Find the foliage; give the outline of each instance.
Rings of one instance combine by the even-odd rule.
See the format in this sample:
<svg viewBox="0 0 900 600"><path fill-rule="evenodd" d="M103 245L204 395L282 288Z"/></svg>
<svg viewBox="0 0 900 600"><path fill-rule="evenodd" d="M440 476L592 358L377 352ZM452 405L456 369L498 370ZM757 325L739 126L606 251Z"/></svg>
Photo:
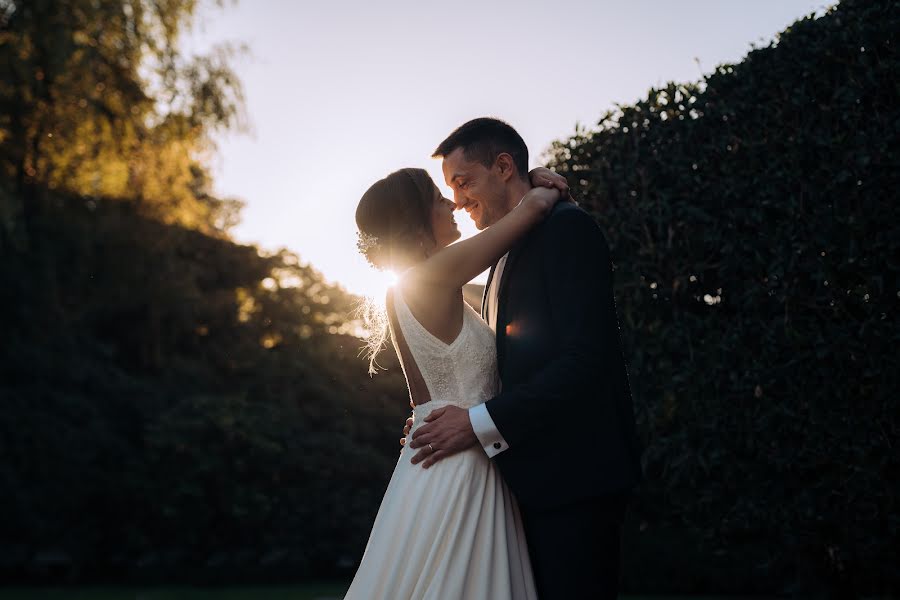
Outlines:
<svg viewBox="0 0 900 600"><path fill-rule="evenodd" d="M40 187L103 197L129 197L156 218L201 229L232 222L237 203L215 198L210 191L202 160L211 148L209 132L239 124L242 110L242 87L227 64L231 51L227 46L216 48L210 55L184 58L176 47L179 33L193 21L197 0L94 2L90 0L10 0L0 24L0 169L22 195L19 204L5 207L10 215L42 208L28 191Z"/></svg>
<svg viewBox="0 0 900 600"><path fill-rule="evenodd" d="M0 572L6 578L182 578L299 577L346 572L360 555L398 451L397 436L408 410L404 383L397 364L386 356L389 373L371 381L358 354L363 345L350 318L357 301L287 250L270 253L229 241L227 231L237 220L240 202L214 197L206 164L212 131L241 125L241 87L229 68L227 48L202 57L184 58L175 42L195 15L195 0L10 0L0 3L0 396L0 486Z"/></svg>
<svg viewBox="0 0 900 600"><path fill-rule="evenodd" d="M0 566L11 575L41 575L55 554L71 576L231 578L342 573L361 555L371 523L398 453L397 438L407 410L405 385L395 359L384 357L389 371L371 380L358 353L364 342L346 333L353 324L345 320L357 301L286 251L261 256L257 249L139 216L136 207L122 200L103 202L67 197L30 230L52 251L53 286L40 277L43 257L31 253L6 256L0 267L0 328L5 334L0 359L0 392L5 410L0 414L0 481L7 492L0 500Z"/></svg>
<svg viewBox="0 0 900 600"><path fill-rule="evenodd" d="M767 47L755 48L740 64L724 65L697 84L668 84L632 106L621 106L605 115L594 129L579 127L574 136L554 144L549 153L551 165L569 178L583 204L596 215L615 252L618 304L640 420L647 439L646 483L638 501L639 531L634 532L636 553L680 530L670 546L695 546L680 559L668 553L672 578L657 584L667 590L808 591L821 584L833 590L897 591L897 514L898 438L896 357L900 210L894 196L900 184L900 115L897 108L900 16L895 2L846 0L820 17L798 20ZM654 566L631 554L641 586Z"/></svg>
<svg viewBox="0 0 900 600"><path fill-rule="evenodd" d="M369 379L350 315L356 301L288 251L269 253L227 239L241 204L213 196L207 167L211 131L241 124L241 94L224 49L205 57L184 58L174 42L196 13L194 0L0 0L0 400L0 574L7 579L274 579L349 573L362 548L396 456L398 427L407 413L404 382L391 352L378 357L388 371ZM810 593L896 593L897 487L897 412L890 394L899 387L890 349L897 347L898 188L897 13L893 1L846 0L823 16L797 21L773 43L693 84L669 84L553 146L549 157L601 222L617 258L617 295L640 422L647 441L646 476L626 538L626 586L640 591Z"/></svg>

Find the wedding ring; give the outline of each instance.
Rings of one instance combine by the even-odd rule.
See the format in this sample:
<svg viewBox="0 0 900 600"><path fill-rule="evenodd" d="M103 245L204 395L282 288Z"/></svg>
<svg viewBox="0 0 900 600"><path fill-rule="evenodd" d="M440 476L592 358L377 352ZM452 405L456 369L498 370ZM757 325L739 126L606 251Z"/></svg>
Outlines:
<svg viewBox="0 0 900 600"><path fill-rule="evenodd" d="M431 443L429 443L428 446L432 453L435 452L435 451Z"/></svg>

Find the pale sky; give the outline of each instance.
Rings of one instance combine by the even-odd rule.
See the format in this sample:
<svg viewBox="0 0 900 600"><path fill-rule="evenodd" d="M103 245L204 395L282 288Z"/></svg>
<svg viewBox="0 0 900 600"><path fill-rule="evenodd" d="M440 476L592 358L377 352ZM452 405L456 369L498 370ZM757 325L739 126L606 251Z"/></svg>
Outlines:
<svg viewBox="0 0 900 600"><path fill-rule="evenodd" d="M208 8L182 48L188 53L205 51L212 43L247 44L250 54L232 63L244 84L251 134L222 136L213 171L217 193L246 201L241 224L234 231L235 239L271 250L286 247L352 292L380 295L386 281L356 253L355 205L369 185L399 167L425 167L449 198L438 160L429 158L435 146L458 125L478 116L496 116L514 125L529 146L531 167L539 165L541 155L553 140L571 136L577 123L593 127L603 113L618 103L630 104L669 81L694 82L723 62L738 62L754 44L765 44L796 19L834 3L815 0L683 0L677 3L646 0L557 0L551 4L524 0L459 0L448 4L419 0L338 0L307 2L296 0L246 0L222 9ZM477 232L464 212L456 215L464 236Z"/></svg>

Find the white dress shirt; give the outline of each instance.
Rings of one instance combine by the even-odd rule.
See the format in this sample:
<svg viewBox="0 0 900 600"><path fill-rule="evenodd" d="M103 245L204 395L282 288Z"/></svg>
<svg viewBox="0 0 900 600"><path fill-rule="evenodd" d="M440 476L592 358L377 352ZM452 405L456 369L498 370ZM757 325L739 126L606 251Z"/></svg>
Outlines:
<svg viewBox="0 0 900 600"><path fill-rule="evenodd" d="M493 421L484 403L469 409L469 417L475 434L488 456L493 457L509 448L509 445L500 433ZM488 325L496 332L497 322L499 288L505 265L508 257L508 252L498 262L485 297L486 306L485 311Z"/></svg>

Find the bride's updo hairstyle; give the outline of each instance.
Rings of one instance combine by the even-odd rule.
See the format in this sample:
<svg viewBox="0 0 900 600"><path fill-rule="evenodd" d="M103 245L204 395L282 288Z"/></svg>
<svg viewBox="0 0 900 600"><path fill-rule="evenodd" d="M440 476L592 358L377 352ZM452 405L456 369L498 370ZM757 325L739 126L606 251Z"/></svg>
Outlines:
<svg viewBox="0 0 900 600"><path fill-rule="evenodd" d="M424 169L406 168L397 171L374 183L360 199L355 216L359 232L359 250L373 266L379 269L398 272L411 265L415 258L421 255L421 234L432 235L431 218L434 202L434 182Z"/></svg>
<svg viewBox="0 0 900 600"><path fill-rule="evenodd" d="M399 274L423 255L423 234L432 238L431 216L434 205L434 182L425 170L405 167L374 183L360 199L355 216L358 229L358 248L371 265L381 270L389 270ZM387 341L389 333L388 319L385 307L370 299L361 304L358 314L362 317L368 331L364 351L369 362L369 374L374 375L377 371L376 357Z"/></svg>

